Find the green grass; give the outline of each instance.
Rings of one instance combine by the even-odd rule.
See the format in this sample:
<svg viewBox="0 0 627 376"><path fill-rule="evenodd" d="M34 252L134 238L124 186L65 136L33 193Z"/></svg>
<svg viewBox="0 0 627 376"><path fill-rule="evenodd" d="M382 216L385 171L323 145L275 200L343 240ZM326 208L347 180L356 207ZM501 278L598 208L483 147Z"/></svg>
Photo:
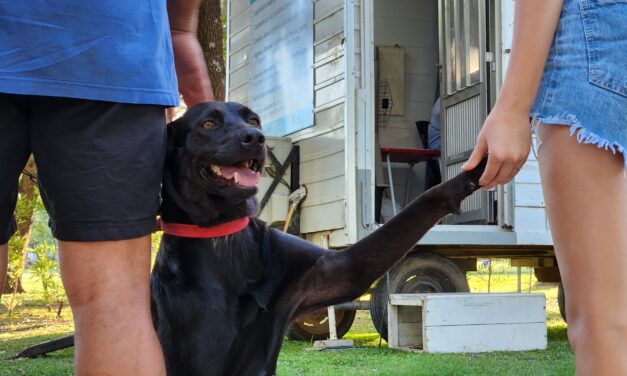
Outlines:
<svg viewBox="0 0 627 376"><path fill-rule="evenodd" d="M537 283L533 275L529 281L528 269L524 269L522 291L541 292L547 295L548 349L544 351L487 353L483 354L435 354L411 353L388 349L384 340L379 348L379 338L366 311L360 311L351 330L346 337L355 340L355 349L328 351L308 351L309 343L286 340L278 361L278 375L510 375L574 375L574 359L566 337L566 326L559 315L556 298L557 290L555 284ZM24 282L27 293L22 294L22 303L11 318L7 317L5 307L0 304L0 375L71 375L73 371L72 365L73 349L68 349L40 359L12 361L6 359L28 346L65 335L72 332L71 312L66 309L61 319L57 319L54 312L48 312L40 298L36 282L27 276ZM516 292L516 279L515 268L508 268L506 262L493 263L493 274L490 288L491 292ZM468 274L472 292L486 292L488 284L487 272L482 268L479 272Z"/></svg>
<svg viewBox="0 0 627 376"><path fill-rule="evenodd" d="M73 349L66 349L36 360L6 360L26 347L73 333L72 315L69 308L63 309L61 318L57 318L54 310L49 312L44 301L41 296L41 289L37 281L27 273L23 279L24 288L27 292L20 295L21 303L16 309L11 317L7 317L7 308L0 303L0 375L73 375ZM8 300L8 296L3 296L2 301Z"/></svg>

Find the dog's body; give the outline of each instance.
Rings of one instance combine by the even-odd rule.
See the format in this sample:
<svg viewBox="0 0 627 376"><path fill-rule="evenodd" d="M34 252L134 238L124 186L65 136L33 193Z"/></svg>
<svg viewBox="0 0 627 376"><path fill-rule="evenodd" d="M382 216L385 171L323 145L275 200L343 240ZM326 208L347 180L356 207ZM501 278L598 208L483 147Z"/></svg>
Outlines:
<svg viewBox="0 0 627 376"><path fill-rule="evenodd" d="M152 277L153 319L163 348L169 375L275 375L276 363L287 325L299 315L325 306L353 300L365 292L374 281L401 258L441 217L458 210L461 200L478 188L477 182L483 167L471 173L463 173L451 180L426 192L380 229L344 251L327 251L301 239L269 228L255 218L241 231L227 236L209 239L182 237L164 234ZM162 217L165 222L189 224L210 227L246 216L253 217L256 211L255 185L266 154L257 116L244 106L231 103L208 103L194 107L181 119L169 126L168 134L169 142L164 181Z"/></svg>

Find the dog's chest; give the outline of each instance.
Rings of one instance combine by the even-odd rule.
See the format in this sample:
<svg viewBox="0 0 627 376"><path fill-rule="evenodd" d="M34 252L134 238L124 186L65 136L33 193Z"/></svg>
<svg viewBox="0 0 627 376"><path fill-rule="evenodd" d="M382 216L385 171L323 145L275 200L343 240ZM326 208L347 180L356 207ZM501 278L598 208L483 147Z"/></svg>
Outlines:
<svg viewBox="0 0 627 376"><path fill-rule="evenodd" d="M173 364L187 364L193 368L197 366L205 369L210 364L217 370L216 374L249 374L253 370L267 370L272 373L285 328L275 324L281 313L273 312L272 300L276 298L281 273L274 270L281 263L263 254L259 248L260 242L232 239L228 242L202 241L190 241L164 238L153 273L153 300L157 313L156 323L166 358L172 359ZM249 371L241 370L232 368L244 367Z"/></svg>

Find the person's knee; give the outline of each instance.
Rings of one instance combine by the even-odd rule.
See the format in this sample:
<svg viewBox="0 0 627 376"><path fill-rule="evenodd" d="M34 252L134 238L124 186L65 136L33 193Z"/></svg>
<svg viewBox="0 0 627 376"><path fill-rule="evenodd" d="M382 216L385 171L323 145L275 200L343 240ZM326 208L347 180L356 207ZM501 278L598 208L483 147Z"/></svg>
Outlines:
<svg viewBox="0 0 627 376"><path fill-rule="evenodd" d="M627 340L627 319L620 317L611 317L607 315L599 315L587 314L586 312L572 313L569 310L568 335L569 341L574 351L587 351L591 349L603 349L612 348L615 346L622 347Z"/></svg>
<svg viewBox="0 0 627 376"><path fill-rule="evenodd" d="M60 242L61 273L68 297L73 310L77 311L91 308L100 309L133 309L139 307L143 309L149 304L149 289L150 245L149 239L139 239L111 242L79 243Z"/></svg>

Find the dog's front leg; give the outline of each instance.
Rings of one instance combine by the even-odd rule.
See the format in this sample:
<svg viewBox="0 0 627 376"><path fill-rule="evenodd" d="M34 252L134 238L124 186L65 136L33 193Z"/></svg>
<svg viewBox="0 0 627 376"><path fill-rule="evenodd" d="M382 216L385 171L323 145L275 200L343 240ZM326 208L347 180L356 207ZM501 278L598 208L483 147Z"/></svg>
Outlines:
<svg viewBox="0 0 627 376"><path fill-rule="evenodd" d="M299 281L299 288L303 298L297 310L297 315L317 308L355 299L367 290L374 281L403 257L429 229L443 217L451 213L458 213L463 199L479 188L478 181L485 167L485 160L474 171L460 173L454 178L435 187L422 194L397 215L376 231L345 250L337 252L325 252L305 273Z"/></svg>

